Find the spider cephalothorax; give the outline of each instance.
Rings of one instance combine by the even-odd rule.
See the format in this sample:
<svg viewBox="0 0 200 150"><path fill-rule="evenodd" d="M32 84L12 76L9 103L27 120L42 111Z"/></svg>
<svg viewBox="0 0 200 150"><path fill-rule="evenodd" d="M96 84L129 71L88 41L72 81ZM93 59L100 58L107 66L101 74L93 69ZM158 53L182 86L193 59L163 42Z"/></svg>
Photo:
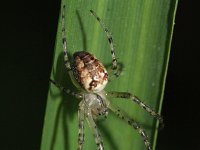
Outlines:
<svg viewBox="0 0 200 150"><path fill-rule="evenodd" d="M84 101L83 100L85 106L86 105L91 108L92 116L93 114L94 119L98 119L100 116L100 118L102 117L106 117L108 114L108 110L109 102L106 100L105 93L102 91L98 93L90 93L84 94L84 99L83 97Z"/></svg>
<svg viewBox="0 0 200 150"><path fill-rule="evenodd" d="M76 80L86 91L91 92L95 92L95 93L100 91L103 90L106 85L108 81L108 74L104 66L103 65L96 57L89 53L84 51L79 51L81 52L77 52L73 55L74 59L73 68L73 73Z"/></svg>
<svg viewBox="0 0 200 150"><path fill-rule="evenodd" d="M96 125L95 120L101 116L106 117L108 114L108 110L110 110L116 114L120 118L125 121L139 133L143 139L145 145L148 150L151 150L151 146L147 135L142 127L133 119L127 116L127 115L120 111L120 109L112 105L107 98L107 96L115 98L120 98L129 99L137 104L152 116L158 120L163 125L163 118L147 105L142 102L139 98L132 94L127 92L105 92L104 89L108 81L108 74L105 68L101 62L93 55L88 52L82 51L76 52L73 56L74 58L72 66L68 58L67 49L67 43L65 33L65 23L64 16L65 6L63 6L62 17L62 36L64 55L64 62L67 70L69 74L73 76L78 84L84 90L78 93L72 92L68 89L67 90L63 87L54 81L50 80L51 82L66 93L72 95L81 100L79 104L78 116L79 126L78 124L79 129L78 134L78 150L82 150L84 141L84 120L87 119L89 126L93 133L96 142L97 150L104 150L103 142ZM118 69L117 60L115 56L115 50L113 46L113 40L111 35L100 19L94 11L90 10L90 11L100 24L107 36L108 41L111 49L112 63L111 72L111 76L118 77L119 67Z"/></svg>

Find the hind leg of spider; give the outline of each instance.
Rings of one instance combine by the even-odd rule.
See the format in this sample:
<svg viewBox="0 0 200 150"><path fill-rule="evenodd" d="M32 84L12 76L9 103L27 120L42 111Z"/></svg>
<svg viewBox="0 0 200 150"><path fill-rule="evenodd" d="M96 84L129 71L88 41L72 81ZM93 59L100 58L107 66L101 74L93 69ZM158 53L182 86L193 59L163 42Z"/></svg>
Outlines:
<svg viewBox="0 0 200 150"><path fill-rule="evenodd" d="M102 28L106 34L110 47L111 51L112 61L112 67L110 69L112 70L110 71L114 76L118 77L119 75L119 70L118 66L119 68L115 54L115 50L113 42L113 39L111 34L108 29L105 25L93 10L90 10L90 11L92 14L96 19L99 23Z"/></svg>
<svg viewBox="0 0 200 150"><path fill-rule="evenodd" d="M95 123L93 119L93 117L91 113L91 110L89 110L87 114L87 119L89 126L91 129L93 133L95 139L96 147L97 145L97 150L104 150L103 142L99 132Z"/></svg>
<svg viewBox="0 0 200 150"><path fill-rule="evenodd" d="M64 59L64 63L67 70L69 73L71 70L71 65L68 57L67 50L67 41L65 33L65 5L63 5L62 14L61 18L62 22L62 41L63 45Z"/></svg>
<svg viewBox="0 0 200 150"><path fill-rule="evenodd" d="M78 128L79 126L78 135L78 146L77 150L82 150L83 149L84 139L84 116L85 118L84 113L84 109L80 104L78 112L78 118L79 124Z"/></svg>
<svg viewBox="0 0 200 150"><path fill-rule="evenodd" d="M123 67L124 66L120 63L117 64L117 69L113 70L111 66L110 68L110 64L109 66L106 66L106 68L108 72L109 76L108 81L110 82L114 80L120 76L122 72Z"/></svg>
<svg viewBox="0 0 200 150"><path fill-rule="evenodd" d="M163 118L157 113L149 106L144 103L136 96L130 93L126 92L108 92L107 94L112 97L117 98L129 99L131 100L137 104L146 111L152 116L158 120L160 124L160 128L162 129L164 127Z"/></svg>
<svg viewBox="0 0 200 150"><path fill-rule="evenodd" d="M139 124L134 120L130 118L126 115L119 110L121 109L119 109L114 106L112 106L111 104L108 106L110 110L114 112L117 116L126 122L132 127L140 134L143 139L145 145L147 149L148 150L152 150L149 140L149 139L143 128L141 128Z"/></svg>

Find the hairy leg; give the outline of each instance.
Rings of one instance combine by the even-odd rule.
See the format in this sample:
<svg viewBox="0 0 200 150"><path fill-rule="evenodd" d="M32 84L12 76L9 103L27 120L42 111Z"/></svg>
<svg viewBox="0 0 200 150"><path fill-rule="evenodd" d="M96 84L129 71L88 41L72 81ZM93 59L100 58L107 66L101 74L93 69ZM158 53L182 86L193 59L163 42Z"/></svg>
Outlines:
<svg viewBox="0 0 200 150"><path fill-rule="evenodd" d="M78 146L77 150L82 150L83 149L84 139L84 118L85 116L84 115L85 111L84 113L84 109L80 104L78 112L78 118L79 124L78 128L79 126L78 135Z"/></svg>
<svg viewBox="0 0 200 150"><path fill-rule="evenodd" d="M114 106L113 107L110 103L109 108L110 110L114 112L117 116L126 122L132 127L140 134L144 141L145 147L146 145L147 150L152 150L148 137L143 128L141 128L139 124L134 120L133 119L128 117L127 115L120 111L120 109L119 109Z"/></svg>
<svg viewBox="0 0 200 150"><path fill-rule="evenodd" d="M95 123L92 116L91 111L90 111L87 116L87 119L89 126L91 129L93 133L95 139L96 147L97 145L97 150L104 150L103 142L99 132Z"/></svg>
<svg viewBox="0 0 200 150"><path fill-rule="evenodd" d="M158 120L159 120L160 126L160 128L163 128L164 127L163 118L150 107L144 103L136 96L130 93L126 92L108 92L108 95L112 97L117 98L129 99L136 103L137 104L146 111L152 116Z"/></svg>

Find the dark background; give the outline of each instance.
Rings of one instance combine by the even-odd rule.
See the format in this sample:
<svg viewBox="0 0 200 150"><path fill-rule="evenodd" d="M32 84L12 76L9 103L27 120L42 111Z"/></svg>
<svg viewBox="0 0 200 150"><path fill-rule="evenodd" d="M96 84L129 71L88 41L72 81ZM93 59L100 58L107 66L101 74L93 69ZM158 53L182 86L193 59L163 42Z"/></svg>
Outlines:
<svg viewBox="0 0 200 150"><path fill-rule="evenodd" d="M1 14L0 31L1 35L0 54L0 65L1 85L0 83L1 98L0 113L0 141L0 149L5 150L38 150L40 145L46 99L48 88L48 82L51 66L56 33L60 2L55 0L33 1L24 1L8 2L1 3L0 16ZM173 39L166 86L163 109L162 111L165 121L165 129L159 133L157 150L177 150L200 149L200 135L199 128L200 112L199 101L200 91L198 78L200 68L198 64L199 56L197 52L199 48L199 25L198 4L193 1L185 1L179 2ZM20 89L16 88L21 85Z"/></svg>

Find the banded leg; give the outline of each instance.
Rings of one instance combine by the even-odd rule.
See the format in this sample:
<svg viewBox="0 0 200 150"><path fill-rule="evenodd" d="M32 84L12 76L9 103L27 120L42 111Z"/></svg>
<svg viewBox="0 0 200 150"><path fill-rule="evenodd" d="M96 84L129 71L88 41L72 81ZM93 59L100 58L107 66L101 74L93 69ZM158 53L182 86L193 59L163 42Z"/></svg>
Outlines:
<svg viewBox="0 0 200 150"><path fill-rule="evenodd" d="M84 139L84 116L85 118L84 113L84 108L80 106L78 112L79 127L78 136L78 146L77 150L82 150L83 149Z"/></svg>
<svg viewBox="0 0 200 150"><path fill-rule="evenodd" d="M62 41L63 45L64 59L64 63L68 72L69 71L71 70L71 67L69 59L67 53L67 41L65 33L65 5L63 5L62 14Z"/></svg>
<svg viewBox="0 0 200 150"><path fill-rule="evenodd" d="M50 82L53 84L63 92L70 95L74 96L78 99L82 99L83 98L82 94L76 93L68 89L66 89L55 81L51 79L50 78Z"/></svg>
<svg viewBox="0 0 200 150"><path fill-rule="evenodd" d="M96 14L93 10L90 10L90 11L92 14L97 20L100 24L100 25L103 29L105 32L107 36L108 41L111 49L112 61L112 70L116 70L118 66L117 65L117 60L115 56L115 49L113 43L113 39L111 35L111 34L107 28L101 20Z"/></svg>
<svg viewBox="0 0 200 150"><path fill-rule="evenodd" d="M140 127L138 123L134 120L130 118L119 110L119 109L115 107L110 104L109 106L108 106L110 110L114 112L118 117L125 121L139 133L143 139L144 142L147 149L148 150L152 150L149 140L149 139L143 128Z"/></svg>
<svg viewBox="0 0 200 150"><path fill-rule="evenodd" d="M110 82L117 78L121 75L123 67L123 65L119 63L118 62L117 69L115 70L113 70L112 67L106 67L106 68L108 72L109 77L108 80Z"/></svg>
<svg viewBox="0 0 200 150"><path fill-rule="evenodd" d="M160 128L163 128L164 127L163 118L151 108L147 105L142 102L138 97L130 93L126 92L108 92L108 95L115 98L120 98L129 99L136 103L142 108L146 111L152 116L158 120L159 120L160 126Z"/></svg>
<svg viewBox="0 0 200 150"><path fill-rule="evenodd" d="M101 138L100 134L94 121L92 116L91 111L88 113L87 119L89 126L91 129L93 133L95 140L95 142L97 146L97 150L104 150L103 142Z"/></svg>

